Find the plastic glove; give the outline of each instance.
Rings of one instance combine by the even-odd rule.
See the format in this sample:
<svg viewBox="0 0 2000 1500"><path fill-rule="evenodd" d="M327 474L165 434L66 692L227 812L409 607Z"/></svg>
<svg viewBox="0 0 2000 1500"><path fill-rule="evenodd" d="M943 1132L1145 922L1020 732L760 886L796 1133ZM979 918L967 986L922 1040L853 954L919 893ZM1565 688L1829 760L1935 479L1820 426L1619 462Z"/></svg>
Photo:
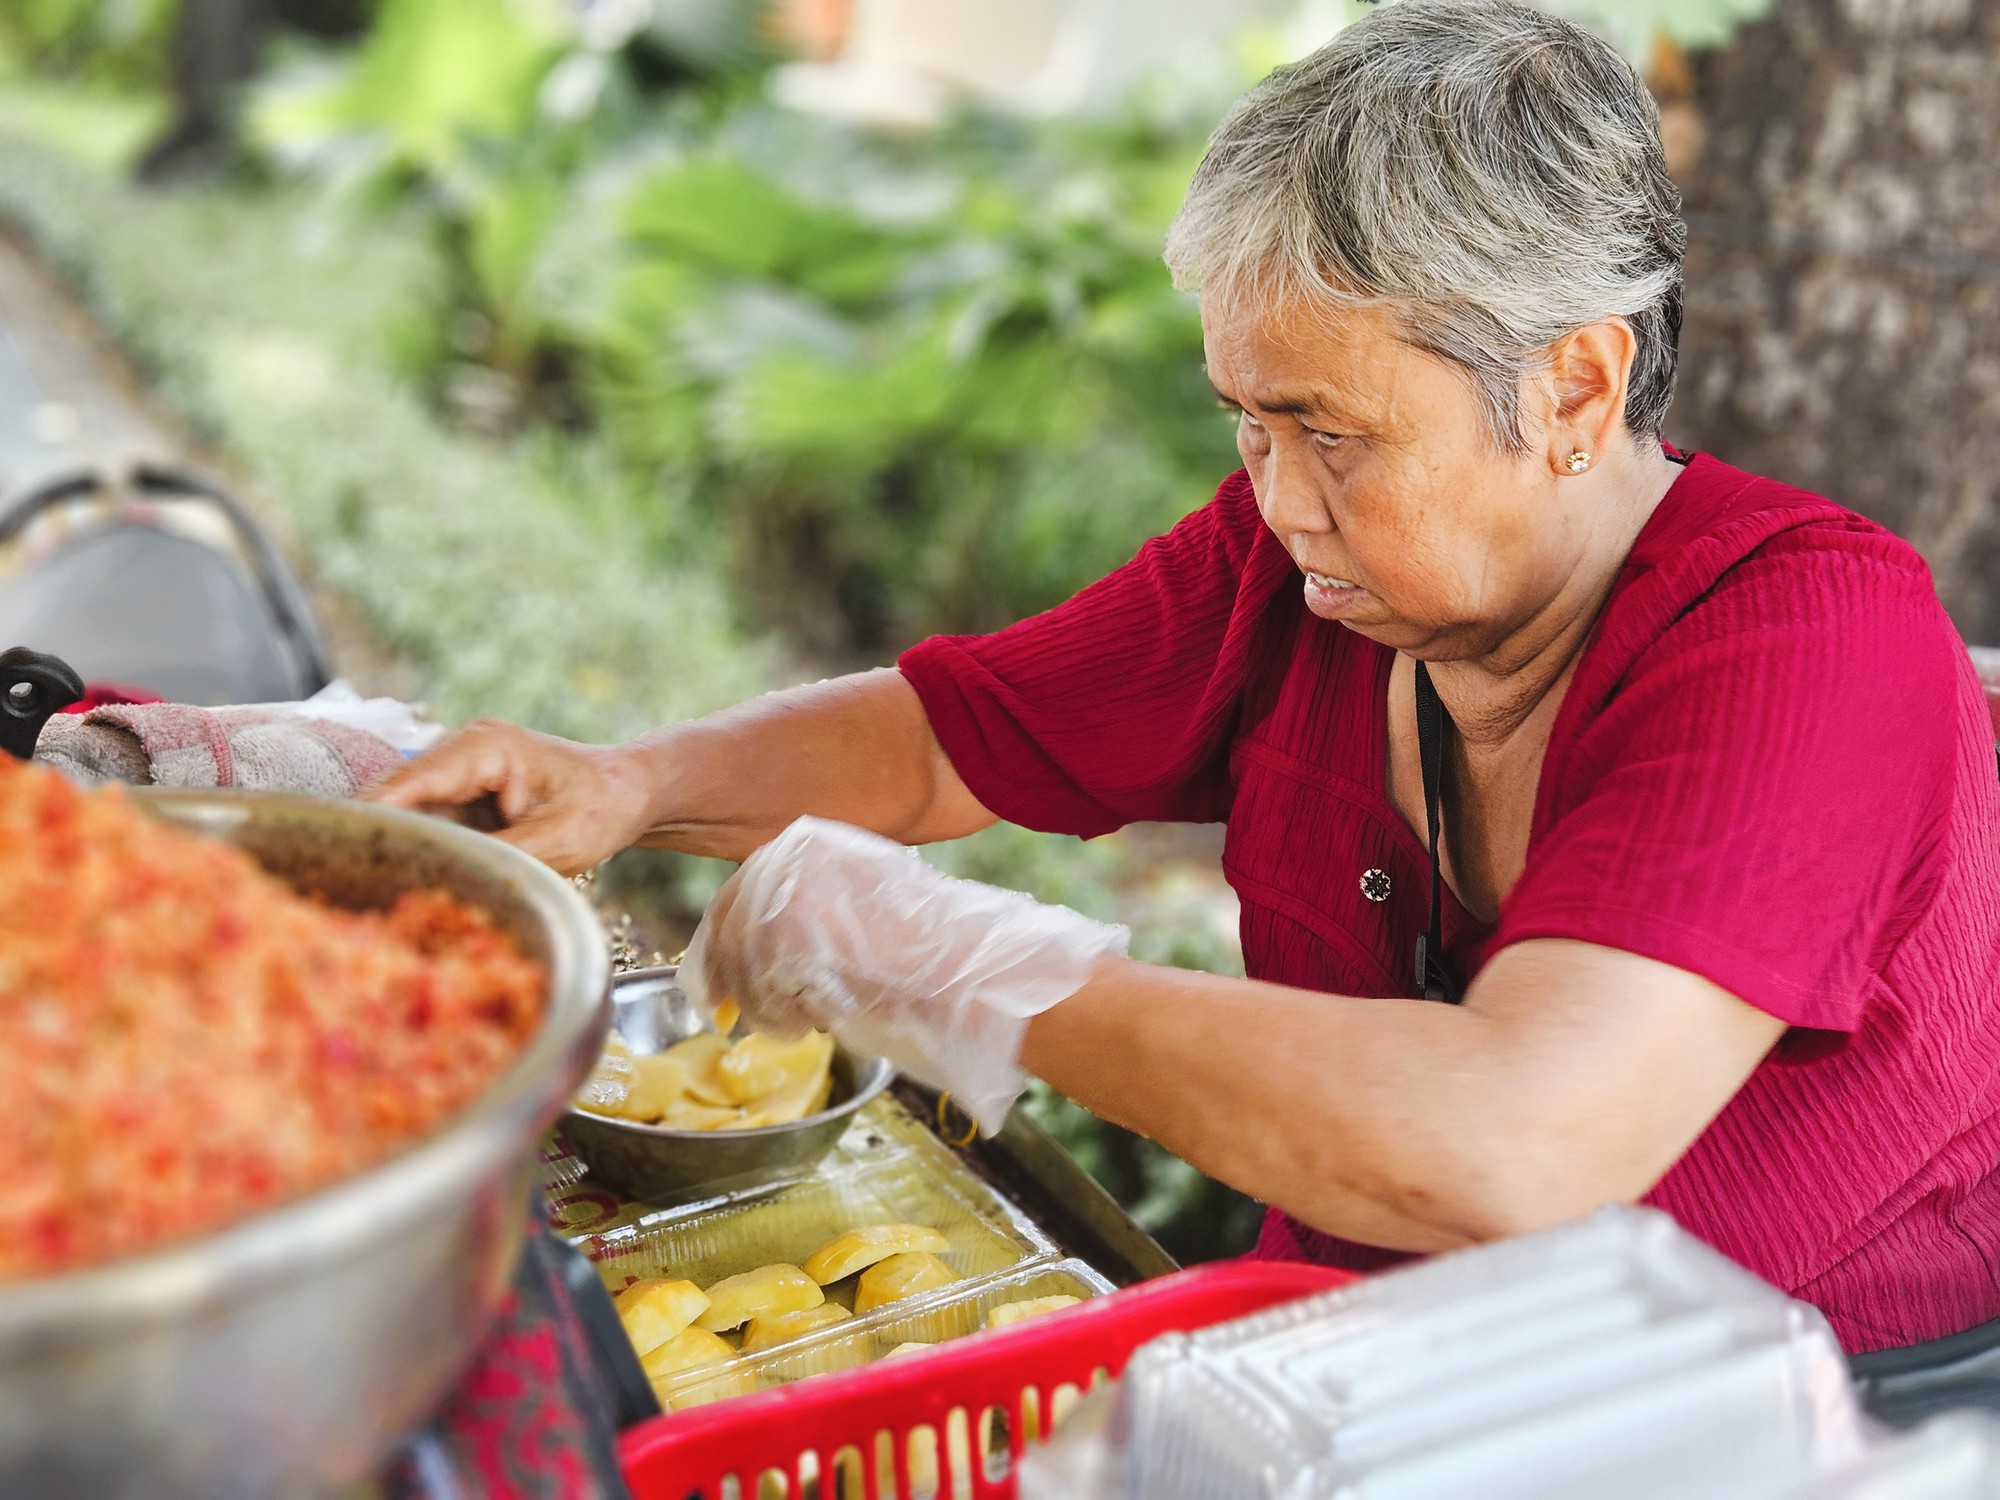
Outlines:
<svg viewBox="0 0 2000 1500"><path fill-rule="evenodd" d="M733 997L753 1028L784 1036L815 1028L829 1031L856 1053L884 1055L930 1086L949 1091L989 1135L999 1130L1026 1081L1018 1060L1028 1021L1079 990L1100 958L1124 954L1130 932L1002 888L947 877L901 844L848 825L806 816L746 860L706 912L682 965L682 988L699 1007Z"/></svg>

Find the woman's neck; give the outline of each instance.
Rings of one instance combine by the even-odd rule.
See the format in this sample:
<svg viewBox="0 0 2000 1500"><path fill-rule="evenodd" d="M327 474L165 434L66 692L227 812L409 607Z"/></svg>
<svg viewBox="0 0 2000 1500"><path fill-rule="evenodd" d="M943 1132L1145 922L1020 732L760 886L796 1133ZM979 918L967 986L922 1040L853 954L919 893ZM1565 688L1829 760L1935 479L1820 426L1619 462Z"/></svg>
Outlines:
<svg viewBox="0 0 2000 1500"><path fill-rule="evenodd" d="M1580 486L1574 498L1591 519L1579 555L1558 589L1540 609L1485 654L1464 660L1433 663L1430 670L1440 696L1468 750L1507 744L1526 726L1547 717L1538 711L1560 694L1639 535L1682 470L1653 443L1635 444L1610 454L1586 479L1562 481Z"/></svg>

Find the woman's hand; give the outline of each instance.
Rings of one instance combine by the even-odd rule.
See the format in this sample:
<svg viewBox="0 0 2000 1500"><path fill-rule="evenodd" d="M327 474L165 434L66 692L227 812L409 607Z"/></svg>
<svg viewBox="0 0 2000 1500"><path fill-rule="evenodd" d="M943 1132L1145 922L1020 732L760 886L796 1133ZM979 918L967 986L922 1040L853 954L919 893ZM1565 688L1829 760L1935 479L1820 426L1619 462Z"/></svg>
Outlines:
<svg viewBox="0 0 2000 1500"><path fill-rule="evenodd" d="M914 843L963 837L995 821L951 768L914 690L893 667L776 692L698 720L673 724L613 748L579 744L494 721L477 721L369 794L380 801L452 816L488 828L566 873L578 873L633 844L740 861L806 813L836 818Z"/></svg>
<svg viewBox="0 0 2000 1500"><path fill-rule="evenodd" d="M640 839L653 819L649 773L631 747L584 745L489 719L472 723L367 793L373 801L442 814L477 824L498 820L497 835L566 874L582 873Z"/></svg>
<svg viewBox="0 0 2000 1500"><path fill-rule="evenodd" d="M707 912L683 964L683 981L698 1004L734 998L757 1029L793 1034L811 1027L831 1031L856 1052L884 1054L927 1084L948 1090L988 1133L997 1132L1025 1082L1018 1060L1028 1021L1082 988L1099 961L1124 953L1130 933L1016 892L945 876L905 846L854 827L809 817L797 821L747 860Z"/></svg>

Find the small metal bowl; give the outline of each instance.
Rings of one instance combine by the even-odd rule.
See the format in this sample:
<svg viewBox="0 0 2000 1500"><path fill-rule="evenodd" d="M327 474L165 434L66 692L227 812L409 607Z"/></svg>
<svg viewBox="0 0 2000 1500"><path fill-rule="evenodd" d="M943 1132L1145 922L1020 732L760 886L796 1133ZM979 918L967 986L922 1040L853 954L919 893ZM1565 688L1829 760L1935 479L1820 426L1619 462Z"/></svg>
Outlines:
<svg viewBox="0 0 2000 1500"><path fill-rule="evenodd" d="M686 1130L630 1122L571 1106L561 1121L561 1132L598 1182L626 1198L653 1199L718 1185L750 1186L801 1174L832 1149L859 1110L886 1089L896 1070L887 1059L855 1056L836 1043L832 1063L831 1107L792 1123L734 1130ZM612 987L613 1029L635 1055L656 1052L710 1028L676 984L677 969L670 966L633 971L616 977Z"/></svg>

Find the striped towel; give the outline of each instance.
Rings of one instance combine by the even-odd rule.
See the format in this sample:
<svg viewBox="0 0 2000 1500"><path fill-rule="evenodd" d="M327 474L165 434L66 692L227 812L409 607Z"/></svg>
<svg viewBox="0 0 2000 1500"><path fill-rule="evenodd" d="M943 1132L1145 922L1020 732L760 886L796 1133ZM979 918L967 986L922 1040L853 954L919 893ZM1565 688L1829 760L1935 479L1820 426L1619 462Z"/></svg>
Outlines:
<svg viewBox="0 0 2000 1500"><path fill-rule="evenodd" d="M338 723L265 708L206 708L177 704L121 704L95 708L82 715L57 715L42 731L34 757L82 782L123 781L134 784L195 788L232 787L350 798L403 762L390 742L366 731Z"/></svg>

